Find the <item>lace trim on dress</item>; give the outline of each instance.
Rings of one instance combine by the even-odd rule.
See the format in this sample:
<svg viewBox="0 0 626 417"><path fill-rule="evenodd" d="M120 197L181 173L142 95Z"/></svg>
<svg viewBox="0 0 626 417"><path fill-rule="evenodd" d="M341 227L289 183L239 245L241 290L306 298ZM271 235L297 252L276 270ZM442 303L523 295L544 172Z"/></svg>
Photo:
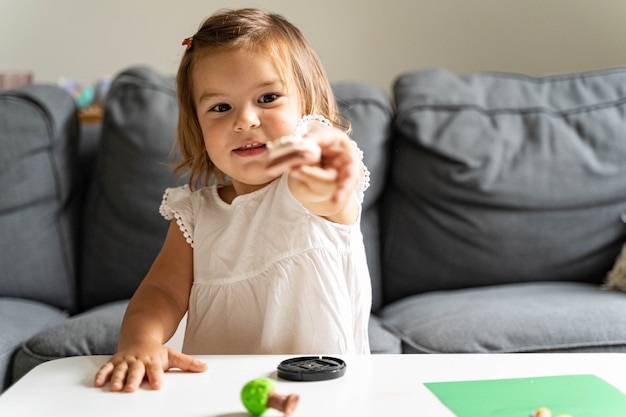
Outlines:
<svg viewBox="0 0 626 417"><path fill-rule="evenodd" d="M185 238L187 243L193 248L193 237L185 225L181 215L178 211L173 208L168 204L168 200L170 192L170 188L165 190L159 210L160 214L167 220L175 219L180 231L182 232ZM186 184L183 188L189 188Z"/></svg>
<svg viewBox="0 0 626 417"><path fill-rule="evenodd" d="M363 151L359 148L357 143L353 139L352 143L356 148L359 155L361 164L362 174L357 181L355 188L359 202L359 203L363 203L364 195L365 191L369 188L370 184L370 172L363 162L364 156Z"/></svg>

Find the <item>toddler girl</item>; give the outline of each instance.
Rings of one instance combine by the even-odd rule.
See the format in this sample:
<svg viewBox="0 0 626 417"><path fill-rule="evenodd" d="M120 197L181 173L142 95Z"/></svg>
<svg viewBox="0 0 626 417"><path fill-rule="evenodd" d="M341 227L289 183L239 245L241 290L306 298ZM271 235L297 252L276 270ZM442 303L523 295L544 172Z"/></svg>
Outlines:
<svg viewBox="0 0 626 417"><path fill-rule="evenodd" d="M206 20L196 34L183 42L186 48L177 76L179 104L178 144L183 158L176 170L189 173L189 185L166 190L160 211L171 223L162 249L129 304L121 329L118 351L96 374L95 386L102 386L110 379L112 391L135 391L145 377L155 390L161 386L163 372L173 368L194 372L204 371L207 365L189 355L228 354L334 354L369 353L368 324L371 301L371 286L359 224L362 199L368 180L358 147L348 137L328 81L319 59L297 28L278 15L252 9L219 12ZM307 141L318 152L298 153L281 163L271 165L267 143L295 135L297 141ZM164 346L186 312L188 316L182 353Z"/></svg>

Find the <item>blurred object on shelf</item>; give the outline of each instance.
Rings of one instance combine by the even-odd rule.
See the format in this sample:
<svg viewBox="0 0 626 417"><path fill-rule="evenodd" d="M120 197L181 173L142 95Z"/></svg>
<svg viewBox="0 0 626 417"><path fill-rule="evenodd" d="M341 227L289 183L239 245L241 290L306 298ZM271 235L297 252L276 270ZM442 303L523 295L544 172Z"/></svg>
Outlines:
<svg viewBox="0 0 626 417"><path fill-rule="evenodd" d="M111 78L108 76L101 76L95 83L84 85L78 81L70 78L60 77L57 83L58 85L72 95L78 107L81 111L89 108L94 105L100 106L101 107L104 102L107 93L110 86Z"/></svg>
<svg viewBox="0 0 626 417"><path fill-rule="evenodd" d="M95 101L98 105L103 106L107 94L110 88L111 82L111 76L101 76L95 84Z"/></svg>
<svg viewBox="0 0 626 417"><path fill-rule="evenodd" d="M0 89L11 89L20 87L32 84L34 79L32 72L0 72Z"/></svg>

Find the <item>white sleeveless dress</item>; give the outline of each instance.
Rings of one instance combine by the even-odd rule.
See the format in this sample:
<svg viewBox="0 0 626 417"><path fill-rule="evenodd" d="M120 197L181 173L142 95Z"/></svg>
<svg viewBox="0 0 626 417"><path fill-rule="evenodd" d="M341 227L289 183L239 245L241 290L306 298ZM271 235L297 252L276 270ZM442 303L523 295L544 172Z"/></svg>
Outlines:
<svg viewBox="0 0 626 417"><path fill-rule="evenodd" d="M258 191L237 197L230 205L219 198L217 186L206 187L192 192L187 186L167 189L160 210L166 219L175 219L194 251L194 279L189 301L189 310L182 352L189 354L369 354L368 325L371 302L371 286L359 220L352 225L335 224L312 213L293 197L288 187L288 177L284 175ZM366 185L356 193L360 202Z"/></svg>

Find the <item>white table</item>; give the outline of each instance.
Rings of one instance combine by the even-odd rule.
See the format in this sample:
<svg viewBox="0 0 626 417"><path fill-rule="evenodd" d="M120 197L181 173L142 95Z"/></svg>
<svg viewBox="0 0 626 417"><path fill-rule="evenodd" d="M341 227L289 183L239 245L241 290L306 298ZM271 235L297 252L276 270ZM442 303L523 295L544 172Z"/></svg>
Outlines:
<svg viewBox="0 0 626 417"><path fill-rule="evenodd" d="M403 416L454 417L425 386L425 382L528 377L575 374L595 374L626 393L626 354L486 354L482 355L453 354L449 355L396 355L340 356L347 364L347 373L339 379L320 382L292 382L279 379L276 383L278 393L299 393L300 401L293 417L319 416ZM293 356L197 356L210 365L205 373L193 374L170 372L165 375L164 386L160 391L149 390L145 385L135 393L111 393L108 388L101 389L92 387L95 372L106 359L104 355L55 360L38 366L0 396L0 416L40 417L107 416L245 417L249 416L240 402L240 389L249 380L260 377L276 378L276 367L279 362ZM281 416L276 410L269 410L264 416Z"/></svg>

